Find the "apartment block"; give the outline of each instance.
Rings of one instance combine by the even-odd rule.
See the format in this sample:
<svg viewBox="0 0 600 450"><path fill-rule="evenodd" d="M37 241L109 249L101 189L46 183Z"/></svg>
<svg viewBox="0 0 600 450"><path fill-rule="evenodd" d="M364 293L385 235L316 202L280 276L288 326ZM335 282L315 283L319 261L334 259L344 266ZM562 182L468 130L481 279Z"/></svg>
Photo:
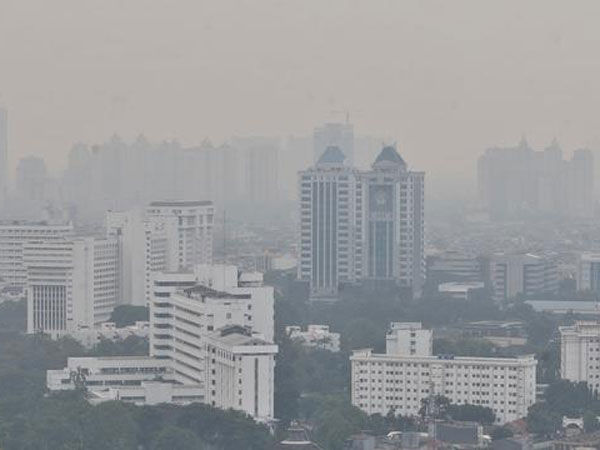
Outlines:
<svg viewBox="0 0 600 450"><path fill-rule="evenodd" d="M388 346L385 354L376 354L371 349L355 350L351 357L352 376L351 387L352 404L369 414L387 415L390 411L405 416L418 416L424 400L432 395L442 395L450 399L451 403L459 405L469 404L487 407L494 411L497 424L503 424L525 417L528 409L535 401L537 360L531 355L507 358L457 357L451 355L405 354L405 346Z"/></svg>

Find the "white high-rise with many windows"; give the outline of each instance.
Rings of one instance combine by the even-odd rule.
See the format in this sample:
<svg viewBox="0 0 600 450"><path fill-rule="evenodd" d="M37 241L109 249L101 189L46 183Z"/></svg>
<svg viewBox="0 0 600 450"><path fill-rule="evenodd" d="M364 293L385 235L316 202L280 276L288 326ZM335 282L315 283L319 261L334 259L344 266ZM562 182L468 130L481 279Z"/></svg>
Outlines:
<svg viewBox="0 0 600 450"><path fill-rule="evenodd" d="M121 282L122 292L121 296L123 303L139 306L149 305L151 300L153 284L153 275L167 269L167 254L168 244L165 224L158 221L149 221L145 218L143 209L135 209L124 212L107 212L105 220L108 235L113 236L119 241L121 265Z"/></svg>
<svg viewBox="0 0 600 450"><path fill-rule="evenodd" d="M212 264L213 227L214 211L213 203L209 201L154 201L146 209L146 217L149 222L158 222L164 225L167 239L167 270L174 271L185 269L191 269L198 264Z"/></svg>
<svg viewBox="0 0 600 450"><path fill-rule="evenodd" d="M17 286L24 287L27 280L27 272L24 264L23 253L24 246L27 242L36 241L60 241L68 237L73 235L73 226L69 223L37 222L23 221L4 221L0 223L0 278L9 283Z"/></svg>
<svg viewBox="0 0 600 450"><path fill-rule="evenodd" d="M88 237L48 241L31 241L24 245L24 264L27 274L27 333L43 332L57 338L82 327L92 328L109 319L112 312L119 301L120 289L119 245L117 239Z"/></svg>

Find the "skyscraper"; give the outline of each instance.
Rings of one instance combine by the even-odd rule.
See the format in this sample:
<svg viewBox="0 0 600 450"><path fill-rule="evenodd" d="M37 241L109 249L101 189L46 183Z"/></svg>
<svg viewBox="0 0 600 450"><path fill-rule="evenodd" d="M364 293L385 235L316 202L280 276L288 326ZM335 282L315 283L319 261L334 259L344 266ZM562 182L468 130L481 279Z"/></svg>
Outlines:
<svg viewBox="0 0 600 450"><path fill-rule="evenodd" d="M361 174L365 208L363 234L364 232L364 278L374 280L396 282L399 286L412 289L414 294L419 295L425 278L424 239L424 173L409 171L406 163L393 146L387 146L382 149L372 166L372 170Z"/></svg>
<svg viewBox="0 0 600 450"><path fill-rule="evenodd" d="M328 147L315 166L300 173L300 264L298 270L299 279L309 281L311 298L336 297L340 284L369 280L376 283L389 282L412 291L413 295L419 295L424 282L425 269L424 252L424 173L409 171L405 162L393 147L385 147L376 158L371 171L361 172L345 164L345 154L337 147Z"/></svg>
<svg viewBox="0 0 600 450"><path fill-rule="evenodd" d="M4 108L0 107L0 210L4 207L5 203L8 186L8 135L7 112Z"/></svg>
<svg viewBox="0 0 600 450"><path fill-rule="evenodd" d="M344 153L347 162L350 166L354 166L354 134L353 125L349 123L327 123L322 126L315 128L313 136L314 158L315 164L320 158L328 147L333 146L337 147Z"/></svg>
<svg viewBox="0 0 600 450"><path fill-rule="evenodd" d="M330 146L321 156L315 166L300 173L300 253L299 278L310 282L310 298L336 298L339 283L355 281L361 272L361 251L360 231L362 224L358 174L356 170L345 164L345 156L339 147Z"/></svg>

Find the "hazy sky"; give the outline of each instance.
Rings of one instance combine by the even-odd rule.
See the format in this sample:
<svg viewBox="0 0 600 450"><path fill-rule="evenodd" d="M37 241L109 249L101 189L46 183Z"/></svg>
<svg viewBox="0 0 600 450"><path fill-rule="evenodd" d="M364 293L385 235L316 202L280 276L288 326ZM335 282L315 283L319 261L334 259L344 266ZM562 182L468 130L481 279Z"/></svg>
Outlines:
<svg viewBox="0 0 600 450"><path fill-rule="evenodd" d="M600 1L519 1L285 0L0 0L0 102L10 111L10 154L13 164L18 157L29 154L45 155L54 168L61 167L73 141L100 142L116 131L128 139L143 131L150 139L177 138L184 144L195 144L210 136L215 142L234 134L309 134L316 123L342 117L331 113L336 110L349 110L357 132L394 136L410 165L437 175L444 171L454 175L463 167L473 172L475 158L487 145L515 143L524 132L534 146L545 146L555 135L567 151L581 146L600 147Z"/></svg>

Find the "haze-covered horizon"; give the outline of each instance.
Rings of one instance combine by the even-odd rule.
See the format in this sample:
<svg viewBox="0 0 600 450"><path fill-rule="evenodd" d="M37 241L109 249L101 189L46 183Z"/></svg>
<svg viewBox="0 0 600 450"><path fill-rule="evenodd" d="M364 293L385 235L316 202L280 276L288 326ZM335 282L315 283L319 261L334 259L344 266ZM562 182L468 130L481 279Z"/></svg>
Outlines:
<svg viewBox="0 0 600 450"><path fill-rule="evenodd" d="M314 127L324 122L343 121L347 110L357 135L391 136L412 168L428 172L428 179L473 180L475 160L487 146L516 144L524 133L533 148L543 148L556 136L567 155L579 147L600 148L600 119L595 109L600 97L600 64L595 53L600 33L594 23L600 9L598 2L511 1L488 3L473 1L367 2L332 0L327 2L233 1L181 1L177 3L110 0L96 3L68 0L26 2L0 0L0 102L10 113L9 153L12 168L23 155L43 156L54 172L65 165L67 153L75 142L100 143L116 133L129 141L142 132L151 140L175 139L187 146L199 145L206 138L218 143L237 135L310 135Z"/></svg>

